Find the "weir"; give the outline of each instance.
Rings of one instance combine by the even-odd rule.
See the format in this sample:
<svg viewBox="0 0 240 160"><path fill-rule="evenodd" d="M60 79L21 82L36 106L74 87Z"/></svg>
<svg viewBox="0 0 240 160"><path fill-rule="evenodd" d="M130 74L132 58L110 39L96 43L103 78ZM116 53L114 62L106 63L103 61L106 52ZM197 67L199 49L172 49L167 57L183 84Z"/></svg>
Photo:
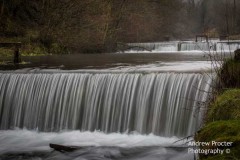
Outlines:
<svg viewBox="0 0 240 160"><path fill-rule="evenodd" d="M229 51L234 51L238 49L240 49L240 42L238 41L220 41L222 42L217 42L216 45L216 50L219 51L226 51L231 50Z"/></svg>
<svg viewBox="0 0 240 160"><path fill-rule="evenodd" d="M173 41L171 42L163 42L147 43L129 43L128 46L133 50L138 50L136 49L142 50L159 51L178 51L178 43L177 41Z"/></svg>
<svg viewBox="0 0 240 160"><path fill-rule="evenodd" d="M141 51L162 52L169 52L184 51L182 52L189 51L201 51L206 52L204 51L227 52L232 52L236 50L236 49L240 49L240 41L238 40L221 41L215 40L211 40L213 41L197 41L199 42L193 41L177 41L163 42L143 43L129 43L128 45L131 49L126 51L132 51L132 52L136 51L140 52Z"/></svg>
<svg viewBox="0 0 240 160"><path fill-rule="evenodd" d="M187 73L151 73L147 74L135 73L102 73L97 74L89 73L40 73L0 73L0 127L2 130L11 129L15 127L31 129L36 129L47 132L51 131L70 130L92 131L99 130L107 133L118 132L122 133L135 131L144 134L152 133L158 135L169 137L173 136L182 137L190 135L199 129L204 111L200 103L206 101L209 92L212 79L207 74Z"/></svg>
<svg viewBox="0 0 240 160"><path fill-rule="evenodd" d="M183 42L179 43L180 46L179 51L198 51L196 50L203 51L209 51L210 49L210 44L207 42Z"/></svg>

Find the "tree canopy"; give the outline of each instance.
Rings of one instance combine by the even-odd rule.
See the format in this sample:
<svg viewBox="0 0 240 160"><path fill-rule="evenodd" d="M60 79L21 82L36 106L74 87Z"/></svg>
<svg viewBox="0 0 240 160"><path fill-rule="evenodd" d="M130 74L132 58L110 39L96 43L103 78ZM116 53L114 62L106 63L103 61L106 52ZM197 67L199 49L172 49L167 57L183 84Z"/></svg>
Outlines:
<svg viewBox="0 0 240 160"><path fill-rule="evenodd" d="M49 48L55 42L68 48L82 52L98 52L111 51L115 49L117 43L136 42L147 42L164 40L165 36L175 39L185 39L201 33L208 34L211 36L218 36L222 34L229 34L238 35L240 32L240 2L235 0L141 0L50 0L2 0L0 3L0 36L5 37L11 37L28 36Z"/></svg>

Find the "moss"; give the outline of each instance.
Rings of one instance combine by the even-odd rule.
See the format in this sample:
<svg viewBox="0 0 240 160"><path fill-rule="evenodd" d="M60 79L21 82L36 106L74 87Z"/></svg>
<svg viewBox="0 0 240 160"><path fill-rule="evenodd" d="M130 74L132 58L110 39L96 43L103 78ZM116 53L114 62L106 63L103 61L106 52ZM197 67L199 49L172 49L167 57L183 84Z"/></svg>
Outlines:
<svg viewBox="0 0 240 160"><path fill-rule="evenodd" d="M208 121L225 120L233 119L237 119L240 120L240 89L232 89L226 91L221 95L217 97L216 101L211 105L210 106L210 110L207 117L208 117Z"/></svg>
<svg viewBox="0 0 240 160"><path fill-rule="evenodd" d="M230 149L230 153L228 153L224 152L224 154L206 155L200 155L201 160L202 159L213 160L218 159L222 160L229 159L240 159L240 120L228 120L226 121L220 121L212 122L206 125L202 130L197 133L195 137L196 141L205 142L210 142L214 141L221 142L232 142L234 143L230 146L218 147L217 148L221 149ZM216 148L216 147L216 146L209 146L205 147L199 147L202 149Z"/></svg>
<svg viewBox="0 0 240 160"><path fill-rule="evenodd" d="M227 150L225 149L230 149L231 152L228 155L225 151L223 155L219 154L211 155L212 154L204 155L200 155L200 159L209 160L214 160L216 159L221 160L225 160L240 159L240 103L240 89L230 89L225 91L220 95L216 99L210 106L210 109L207 115L207 124L196 134L195 139L196 141L205 142L210 142L214 141L221 142L233 142L233 145L229 147L217 147L217 148ZM217 146L211 146L205 147L199 147L202 149L216 149Z"/></svg>
<svg viewBox="0 0 240 160"><path fill-rule="evenodd" d="M239 136L238 137L240 141L240 120L229 120L225 121L220 121L212 122L206 125L202 130L197 133L197 140L202 141L202 140L206 141L210 141L220 139L225 139L230 137L233 138L237 136Z"/></svg>

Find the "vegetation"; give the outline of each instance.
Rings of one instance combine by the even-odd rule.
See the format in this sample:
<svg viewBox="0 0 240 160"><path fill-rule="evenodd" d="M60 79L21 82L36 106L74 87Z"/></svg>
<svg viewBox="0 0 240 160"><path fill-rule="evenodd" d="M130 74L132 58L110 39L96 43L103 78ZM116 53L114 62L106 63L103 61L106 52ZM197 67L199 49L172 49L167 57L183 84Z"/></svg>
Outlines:
<svg viewBox="0 0 240 160"><path fill-rule="evenodd" d="M224 92L224 93L218 96L214 103L210 106L210 110L208 116L208 120L209 122L213 121L224 120L240 120L240 89L231 89Z"/></svg>
<svg viewBox="0 0 240 160"><path fill-rule="evenodd" d="M196 141L205 142L210 142L210 143L214 141L219 142L234 142L231 146L220 147L212 146L205 146L207 147L202 146L199 148L204 149L216 149L216 148L225 150L223 154L207 154L209 155L200 154L200 159L213 160L217 159L221 160L225 160L240 159L240 154L239 156L240 150L240 89L229 89L222 94L218 96L215 102L210 105L210 110L207 115L207 122L205 126L196 134L195 139ZM226 153L226 149L230 149L230 153Z"/></svg>
<svg viewBox="0 0 240 160"><path fill-rule="evenodd" d="M215 99L209 106L209 110L206 116L207 121L205 126L197 133L195 137L196 141L207 142L217 141L218 142L233 142L233 145L229 147L216 147L222 149L230 149L230 153L223 152L225 153L223 155L219 154L214 154L216 155L210 154L207 155L201 154L200 157L202 159L212 160L217 159L223 160L230 159L228 160L236 159L240 159L240 154L239 156L240 150L240 65L239 50L235 51L235 55L234 59L229 59L225 61L218 75L219 82L217 86L218 94ZM201 146L202 149L208 149L214 146L205 147Z"/></svg>
<svg viewBox="0 0 240 160"><path fill-rule="evenodd" d="M230 149L230 153L228 153L224 152L221 156L221 154L210 155L212 154L206 155L200 155L201 159L212 160L229 160L240 159L240 120L228 120L226 121L219 121L208 123L197 135L196 141L205 142L210 142L214 141L219 142L234 142L229 146L219 147L217 148L224 149ZM202 149L213 149L217 147L213 145L211 145L213 146L209 145L211 146L202 147Z"/></svg>
<svg viewBox="0 0 240 160"><path fill-rule="evenodd" d="M169 37L173 39L178 39L192 37L198 33L204 33L212 36L216 36L224 34L239 35L240 31L239 27L240 21L240 2L235 0L164 0L155 1L137 0L133 1L127 0L83 0L79 1L73 0L53 0L49 1L45 0L2 0L0 3L0 41L20 41L24 43L23 51L27 54L60 54L72 52L93 53L109 52L117 50L117 43L135 42L158 41L164 40L164 37Z"/></svg>
<svg viewBox="0 0 240 160"><path fill-rule="evenodd" d="M224 89L225 88L236 88L234 87L240 88L240 61L234 59L230 59L230 60L225 61L222 68L219 76L220 78L220 82L219 87Z"/></svg>

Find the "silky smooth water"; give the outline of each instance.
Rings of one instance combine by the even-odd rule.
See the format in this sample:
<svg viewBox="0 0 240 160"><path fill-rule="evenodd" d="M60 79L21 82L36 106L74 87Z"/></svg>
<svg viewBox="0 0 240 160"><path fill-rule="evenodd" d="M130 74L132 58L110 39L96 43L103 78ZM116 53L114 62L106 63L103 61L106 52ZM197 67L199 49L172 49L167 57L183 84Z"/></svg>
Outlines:
<svg viewBox="0 0 240 160"><path fill-rule="evenodd" d="M156 53L173 52L173 53L177 51L182 52L193 52L193 51L197 52L202 52L203 54L207 52L219 52L217 53L226 52L234 52L235 50L240 48L240 42L239 40L235 40L221 41L217 40L201 41L196 42L194 41L188 40L190 41L175 41L163 42L143 43L130 43L128 44L129 48L124 52L129 53L133 53L152 52Z"/></svg>
<svg viewBox="0 0 240 160"><path fill-rule="evenodd" d="M126 73L118 74L99 74L59 73L46 74L42 73L28 74L12 74L4 73L0 75L0 115L1 113L0 126L2 130L10 129L15 127L31 129L37 129L43 131L59 131L65 129L88 131L100 130L107 133L116 132L136 131L143 134L150 133L163 136L178 136L180 137L190 135L196 131L200 126L202 117L201 106L196 105L200 102L205 102L210 88L211 78L204 74L173 73L131 74Z"/></svg>
<svg viewBox="0 0 240 160"><path fill-rule="evenodd" d="M150 160L169 159L176 160L194 159L194 154L188 152L188 146L184 143L190 140L178 141L183 137L190 136L200 128L205 110L203 103L208 99L211 92L212 79L210 71L212 66L211 62L206 62L206 58L198 54L165 54L141 54L137 55L126 54L81 55L38 57L30 62L33 62L25 67L42 66L38 68L29 68L13 71L1 71L0 78L0 160L28 159L65 160L71 159L92 160L137 160ZM82 147L78 150L70 153L63 153L54 151L49 147L49 143ZM86 68L78 70L40 69L46 67L62 66L66 69L73 69Z"/></svg>

